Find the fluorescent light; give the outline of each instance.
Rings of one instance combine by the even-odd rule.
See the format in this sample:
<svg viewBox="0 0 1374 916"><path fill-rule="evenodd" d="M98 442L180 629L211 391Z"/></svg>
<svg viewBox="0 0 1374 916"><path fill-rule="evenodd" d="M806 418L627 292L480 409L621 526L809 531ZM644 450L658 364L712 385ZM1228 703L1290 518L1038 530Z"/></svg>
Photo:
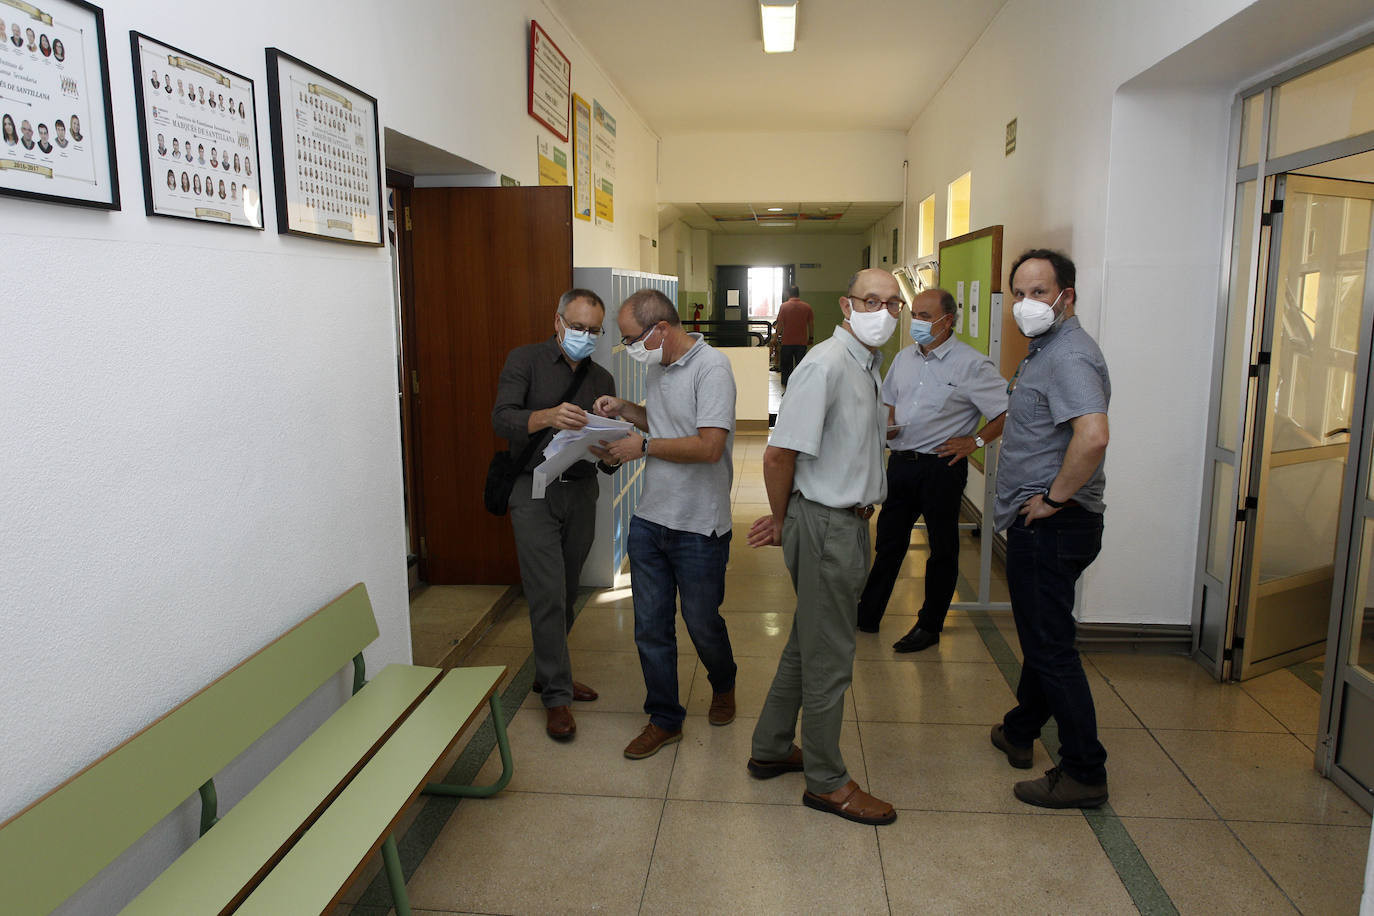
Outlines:
<svg viewBox="0 0 1374 916"><path fill-rule="evenodd" d="M779 207L771 207L767 208L767 212L782 212L783 208Z"/></svg>
<svg viewBox="0 0 1374 916"><path fill-rule="evenodd" d="M781 53L792 52L795 48L797 0L761 0L760 4L762 23L763 43L765 53Z"/></svg>

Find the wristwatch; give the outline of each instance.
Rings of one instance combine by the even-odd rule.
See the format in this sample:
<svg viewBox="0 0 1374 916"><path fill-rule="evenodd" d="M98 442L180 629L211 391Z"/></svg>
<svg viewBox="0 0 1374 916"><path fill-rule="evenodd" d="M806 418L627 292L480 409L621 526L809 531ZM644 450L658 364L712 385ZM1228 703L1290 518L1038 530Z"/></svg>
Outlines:
<svg viewBox="0 0 1374 916"><path fill-rule="evenodd" d="M978 448L983 448L986 446L986 442L982 438L981 436L976 435L974 438L975 446Z"/></svg>
<svg viewBox="0 0 1374 916"><path fill-rule="evenodd" d="M1056 501L1050 496L1050 492L1047 488L1042 495L1042 501L1048 505L1055 509L1063 509L1068 503Z"/></svg>
<svg viewBox="0 0 1374 916"><path fill-rule="evenodd" d="M647 456L649 438L646 434L642 438L642 455Z"/></svg>

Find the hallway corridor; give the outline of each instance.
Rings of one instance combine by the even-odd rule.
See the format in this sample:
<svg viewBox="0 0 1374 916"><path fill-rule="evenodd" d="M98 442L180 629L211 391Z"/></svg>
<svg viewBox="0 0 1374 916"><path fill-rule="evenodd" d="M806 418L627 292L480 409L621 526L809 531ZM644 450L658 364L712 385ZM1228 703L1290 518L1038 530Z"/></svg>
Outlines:
<svg viewBox="0 0 1374 916"><path fill-rule="evenodd" d="M680 682L688 713L682 741L641 762L623 759L622 749L643 724L643 687L634 641L629 585L590 593L570 637L575 676L600 691L598 702L576 704L577 739L566 745L549 741L531 680L529 620L522 600L509 607L462 663L508 665L506 695L516 770L509 788L490 800L428 801L398 835L416 913L1129 913L1356 913L1371 821L1358 805L1312 770L1320 680L1297 665L1239 685L1218 685L1188 657L1122 653L1086 656L1110 772L1111 803L1097 812L1053 812L1024 806L1012 796L1012 784L1052 765L1044 743L1037 746L1034 770L1014 771L988 743L988 729L1012 703L1019 653L1010 615L953 612L937 649L897 656L889 646L912 625L919 604L924 551L915 545L878 636L860 634L843 747L853 777L900 811L896 824L876 829L803 808L799 774L756 782L745 773L753 725L790 625L792 592L779 549L749 550L743 533L766 508L761 469L764 435L739 435L735 445L734 540L723 609L737 656L739 718L717 729L705 721L711 690L683 632ZM387 913L385 884L366 875L338 913ZM479 783L499 774L499 759L484 762L480 734L454 768L480 768ZM965 538L960 599L977 564L976 543Z"/></svg>

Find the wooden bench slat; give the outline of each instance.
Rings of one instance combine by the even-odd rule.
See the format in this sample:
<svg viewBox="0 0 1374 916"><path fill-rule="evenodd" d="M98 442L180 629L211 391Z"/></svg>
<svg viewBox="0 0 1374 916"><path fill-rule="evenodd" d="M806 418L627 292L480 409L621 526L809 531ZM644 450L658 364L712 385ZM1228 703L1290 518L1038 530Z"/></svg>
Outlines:
<svg viewBox="0 0 1374 916"><path fill-rule="evenodd" d="M235 900L298 833L307 821L340 790L341 785L442 673L440 669L391 664L344 705L136 898L122 913L189 916L218 913Z"/></svg>
<svg viewBox="0 0 1374 916"><path fill-rule="evenodd" d="M461 730L478 715L498 685L504 667L453 668L416 709L235 913L272 915L318 913L331 904L370 853L376 850L404 809L418 795L430 770L452 746Z"/></svg>
<svg viewBox="0 0 1374 916"><path fill-rule="evenodd" d="M71 895L329 679L379 635L365 587L360 583L126 742L0 826L0 880L7 914L46 914Z"/></svg>

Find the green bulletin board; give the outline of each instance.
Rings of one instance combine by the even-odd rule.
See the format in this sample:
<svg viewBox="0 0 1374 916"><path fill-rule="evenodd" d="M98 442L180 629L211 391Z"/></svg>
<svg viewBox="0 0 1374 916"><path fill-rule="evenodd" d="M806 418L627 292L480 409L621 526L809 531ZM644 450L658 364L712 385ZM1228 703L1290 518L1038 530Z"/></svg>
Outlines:
<svg viewBox="0 0 1374 916"><path fill-rule="evenodd" d="M998 224L939 243L938 286L954 295L960 304L960 321L956 325L956 335L960 340L993 359L1000 366L1000 353L992 351L992 294L1001 292L1002 227ZM983 449L978 449L969 458L981 471L983 467Z"/></svg>

